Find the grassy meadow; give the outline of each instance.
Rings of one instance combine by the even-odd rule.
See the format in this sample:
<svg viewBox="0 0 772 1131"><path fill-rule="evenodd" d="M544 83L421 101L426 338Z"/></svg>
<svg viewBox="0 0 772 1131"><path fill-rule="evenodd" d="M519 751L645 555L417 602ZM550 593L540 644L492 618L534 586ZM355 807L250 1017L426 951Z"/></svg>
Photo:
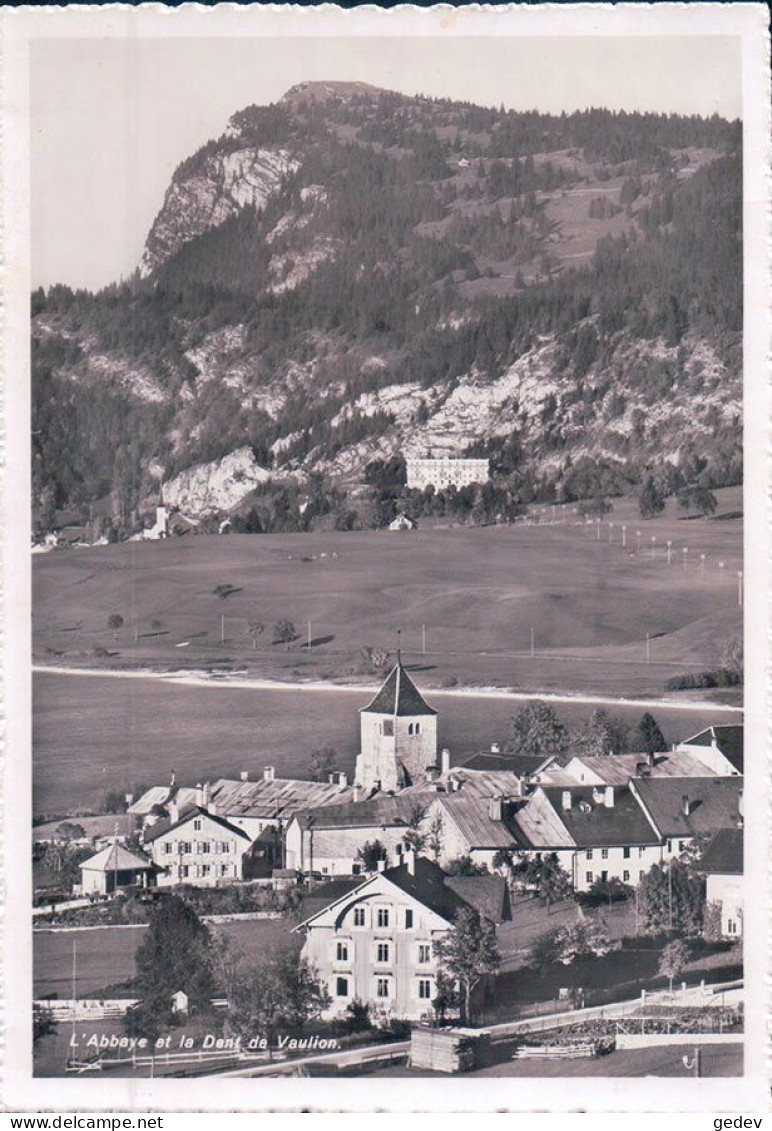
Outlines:
<svg viewBox="0 0 772 1131"><path fill-rule="evenodd" d="M682 518L671 501L664 516L646 523L635 517L635 501L621 500L599 529L577 523L573 508L542 508L539 523L481 528L423 528L411 533L379 532L204 536L56 552L34 557L34 654L38 663L122 667L234 667L277 678L348 678L361 672L360 650L365 644L393 651L399 627L404 652L424 666L424 684L501 684L533 689L589 690L619 694L661 691L664 679L682 669L714 666L717 641L740 627L736 571L742 568L741 490L722 491L718 515L736 515L707 521ZM298 633L292 644L274 643L274 624L290 620ZM115 613L124 621L117 629L107 623ZM651 639L647 664L646 633Z"/></svg>

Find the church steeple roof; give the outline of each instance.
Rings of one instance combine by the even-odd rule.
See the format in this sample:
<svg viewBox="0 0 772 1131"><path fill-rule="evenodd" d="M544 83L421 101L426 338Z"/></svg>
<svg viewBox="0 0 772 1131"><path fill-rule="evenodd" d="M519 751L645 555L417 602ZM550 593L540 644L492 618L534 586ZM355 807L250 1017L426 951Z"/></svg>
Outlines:
<svg viewBox="0 0 772 1131"><path fill-rule="evenodd" d="M401 658L399 658L379 691L370 703L361 710L369 713L384 714L398 716L415 716L434 715L438 713L426 703L402 664Z"/></svg>

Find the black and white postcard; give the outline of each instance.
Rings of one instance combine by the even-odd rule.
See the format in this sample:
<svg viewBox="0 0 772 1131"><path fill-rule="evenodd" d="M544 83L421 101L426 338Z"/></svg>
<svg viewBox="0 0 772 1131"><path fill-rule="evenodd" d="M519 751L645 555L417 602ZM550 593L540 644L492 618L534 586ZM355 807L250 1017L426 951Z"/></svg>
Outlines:
<svg viewBox="0 0 772 1131"><path fill-rule="evenodd" d="M767 1009L769 265L767 7L759 5L595 5L483 8L114 7L3 11L4 767L4 1105L15 1110L261 1110L764 1111L769 1106L764 1031Z"/></svg>

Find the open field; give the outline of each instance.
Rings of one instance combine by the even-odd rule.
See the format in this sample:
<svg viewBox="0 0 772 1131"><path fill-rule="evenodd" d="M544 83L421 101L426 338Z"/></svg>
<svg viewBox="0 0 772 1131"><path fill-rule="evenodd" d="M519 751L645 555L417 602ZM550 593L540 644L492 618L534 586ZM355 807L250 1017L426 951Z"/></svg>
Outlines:
<svg viewBox="0 0 772 1131"><path fill-rule="evenodd" d="M298 687L260 691L218 683L192 685L140 678L91 677L36 672L33 689L34 813L52 815L98 809L107 787L166 782L173 768L181 785L219 776L235 776L247 769L253 778L267 765L274 765L278 776L309 776L309 755L316 746L333 745L339 753L340 768L352 772L359 747L359 710L372 698L369 690L314 690ZM426 696L439 711L439 742L450 749L452 764L506 736L511 718L522 704L508 700L447 693ZM653 710L668 743L688 736L710 723L738 721L738 715L722 709L682 710L675 706ZM566 724L573 727L593 710L590 705L565 704L556 709ZM612 708L632 724L638 723L643 708L631 705ZM414 676L422 686L423 673L415 670Z"/></svg>
<svg viewBox="0 0 772 1131"><path fill-rule="evenodd" d="M76 949L76 989L78 996L97 996L104 988L126 981L134 976L134 955L147 929L143 926L134 928L120 927L67 931L36 931L33 936L34 994L36 998L56 993L60 998L72 998L73 944ZM218 937L226 936L235 942L252 959L257 959L261 954L272 953L279 947L288 946L299 949L303 940L301 935L290 933L294 924L282 919L237 921L211 926L212 933Z"/></svg>
<svg viewBox="0 0 772 1131"><path fill-rule="evenodd" d="M665 678L687 667L715 667L717 642L741 626L736 586L742 551L742 516L706 521L680 518L672 501L664 516L646 523L635 517L634 500L620 500L600 530L576 523L574 508L542 508L540 523L472 529L424 527L408 535L388 532L205 536L48 553L34 557L34 656L42 662L120 667L234 667L267 677L333 679L357 674L363 644L394 650L398 626L406 655L421 660L429 686L454 678L463 684L503 684L535 690L553 688L639 694L661 691ZM293 623L299 636L290 646L273 643L273 624L286 619ZM719 515L741 515L740 489L722 490ZM118 613L125 623L113 631L107 621ZM264 624L264 632L250 637L249 624ZM650 662L646 661L646 633L651 637ZM669 566L666 544L672 542Z"/></svg>

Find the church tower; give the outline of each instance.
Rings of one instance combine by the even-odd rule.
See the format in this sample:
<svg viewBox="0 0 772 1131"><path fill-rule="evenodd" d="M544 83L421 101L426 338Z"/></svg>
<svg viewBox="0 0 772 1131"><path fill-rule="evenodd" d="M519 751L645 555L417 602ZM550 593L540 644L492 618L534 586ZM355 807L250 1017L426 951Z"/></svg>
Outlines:
<svg viewBox="0 0 772 1131"><path fill-rule="evenodd" d="M361 751L356 762L356 784L368 791L378 788L387 793L427 781L427 769L438 766L437 745L437 713L425 701L408 674L399 655L397 662L373 700L361 712Z"/></svg>

